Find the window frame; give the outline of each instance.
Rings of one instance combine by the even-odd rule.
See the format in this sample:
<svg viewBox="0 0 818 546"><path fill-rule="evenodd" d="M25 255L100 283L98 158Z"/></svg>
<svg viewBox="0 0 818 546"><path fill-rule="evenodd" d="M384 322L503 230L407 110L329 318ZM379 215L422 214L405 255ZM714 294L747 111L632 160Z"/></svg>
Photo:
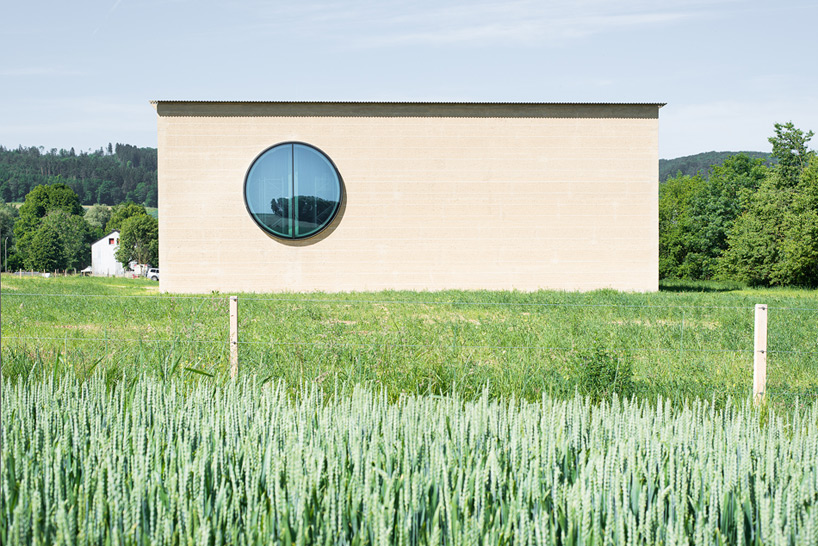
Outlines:
<svg viewBox="0 0 818 546"><path fill-rule="evenodd" d="M242 194L246 210L255 224L267 235L283 242L289 242L304 241L317 236L323 232L334 223L342 207L345 196L345 186L340 172L336 164L328 154L318 147L306 142L294 141L283 141L269 146L256 155L247 168L242 187ZM291 146L292 153L291 160L291 175L289 199L289 220L293 226L293 236L286 236L274 231L260 220L252 209L248 200L248 185L250 174L257 162L274 149L284 146ZM320 228L307 235L295 236L296 201L295 187L296 183L295 178L296 167L295 152L295 145L306 147L320 155L328 164L335 176L338 187L338 199L332 213Z"/></svg>

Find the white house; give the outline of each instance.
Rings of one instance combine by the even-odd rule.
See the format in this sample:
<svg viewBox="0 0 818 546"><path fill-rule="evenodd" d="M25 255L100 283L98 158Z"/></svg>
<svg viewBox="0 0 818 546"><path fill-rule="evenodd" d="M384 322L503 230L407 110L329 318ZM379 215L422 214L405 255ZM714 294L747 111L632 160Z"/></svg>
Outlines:
<svg viewBox="0 0 818 546"><path fill-rule="evenodd" d="M119 230L114 230L92 244L92 274L95 276L124 276L125 272L121 264L116 260L115 253L119 246L120 234Z"/></svg>

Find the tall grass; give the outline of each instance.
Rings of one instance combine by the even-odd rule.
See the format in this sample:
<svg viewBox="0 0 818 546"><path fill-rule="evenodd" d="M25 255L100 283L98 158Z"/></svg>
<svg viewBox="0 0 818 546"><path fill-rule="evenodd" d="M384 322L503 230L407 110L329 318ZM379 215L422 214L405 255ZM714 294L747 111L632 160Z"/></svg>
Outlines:
<svg viewBox="0 0 818 546"><path fill-rule="evenodd" d="M158 295L155 284L145 280L3 277L2 282L2 372L0 480L0 544L818 544L818 406L810 401L818 391L816 294L794 290L748 291L734 285L674 285L657 294L472 292L240 295L240 379L228 378L228 296L190 296ZM750 405L753 304L769 304L769 403L758 409Z"/></svg>
<svg viewBox="0 0 818 546"><path fill-rule="evenodd" d="M86 381L65 378L3 384L2 467L0 474L0 543L5 544L564 544L782 544L818 543L818 405L796 408L785 421L772 410L762 412L738 403L718 410L702 400L676 408L662 399L655 406L614 398L597 406L578 396L564 402L546 397L536 402L490 398L487 392L469 402L455 396L404 396L390 403L383 392L364 388L323 394L314 384L292 397L288 388L246 379L217 386L210 380L191 383L144 378L110 385L97 373Z"/></svg>
<svg viewBox="0 0 818 546"><path fill-rule="evenodd" d="M790 404L796 395L813 397L818 393L818 320L818 299L813 292L792 290L743 290L733 286L703 285L698 293L689 285L670 285L669 290L653 294L632 294L609 291L586 293L542 292L396 292L333 294L243 294L239 296L240 371L266 378L283 379L293 386L307 381L326 386L338 381L384 387L392 400L404 393L456 393L467 398L477 396L487 384L493 395L537 400L544 393L569 398L585 381L582 353L599 345L633 371L632 393L645 398L664 396L679 402L696 396L723 403L729 397L745 397L752 383L753 304L768 303L770 310L768 391L775 400ZM3 374L10 378L35 378L61 369L82 377L100 367L112 381L146 374L161 378L176 377L224 376L229 368L227 295L189 296L159 295L151 281L124 279L43 279L2 277Z"/></svg>

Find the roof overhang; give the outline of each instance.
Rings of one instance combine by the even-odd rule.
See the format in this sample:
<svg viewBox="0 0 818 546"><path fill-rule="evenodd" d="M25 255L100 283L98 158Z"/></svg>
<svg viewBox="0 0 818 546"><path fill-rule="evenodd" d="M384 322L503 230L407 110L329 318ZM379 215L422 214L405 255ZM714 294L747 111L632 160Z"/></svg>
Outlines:
<svg viewBox="0 0 818 546"><path fill-rule="evenodd" d="M628 103L594 102L579 103L559 102L382 102L356 101L211 101L189 100L151 100L159 116L247 117L260 116L329 117L527 117L611 118L658 118L658 110L667 103Z"/></svg>

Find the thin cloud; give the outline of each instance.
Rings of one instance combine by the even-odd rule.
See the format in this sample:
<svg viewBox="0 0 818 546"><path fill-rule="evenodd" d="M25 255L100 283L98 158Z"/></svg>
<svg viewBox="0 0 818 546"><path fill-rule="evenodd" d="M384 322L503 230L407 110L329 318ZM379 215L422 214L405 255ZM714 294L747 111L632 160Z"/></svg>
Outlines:
<svg viewBox="0 0 818 546"><path fill-rule="evenodd" d="M94 29L92 35L96 35L109 18L122 2L124 0L116 0L106 14L104 19L101 24Z"/></svg>
<svg viewBox="0 0 818 546"><path fill-rule="evenodd" d="M652 14L622 15L564 18L532 17L495 23L454 25L425 32L411 32L372 36L357 42L361 46L420 45L481 43L496 41L532 43L547 42L562 42L622 29L673 22L695 17L691 14L673 13L656 13Z"/></svg>
<svg viewBox="0 0 818 546"><path fill-rule="evenodd" d="M366 1L306 3L280 8L254 7L260 26L273 27L282 32L345 40L348 44L358 48L411 45L461 44L467 45L501 41L508 43L562 43L601 33L674 23L689 19L713 16L714 5L732 5L736 0L724 0L706 3L700 0L680 0L666 2L657 8L655 3L636 0L580 0L575 2L522 0L457 3L441 6L436 2L423 0L414 2L393 2L375 3Z"/></svg>
<svg viewBox="0 0 818 546"><path fill-rule="evenodd" d="M122 0L116 0L116 1L109 10L108 15L112 14L117 8L120 4L121 4Z"/></svg>
<svg viewBox="0 0 818 546"><path fill-rule="evenodd" d="M64 76L75 76L85 74L82 71L72 70L60 67L26 67L22 68L13 68L0 70L0 76L9 77L41 77Z"/></svg>

